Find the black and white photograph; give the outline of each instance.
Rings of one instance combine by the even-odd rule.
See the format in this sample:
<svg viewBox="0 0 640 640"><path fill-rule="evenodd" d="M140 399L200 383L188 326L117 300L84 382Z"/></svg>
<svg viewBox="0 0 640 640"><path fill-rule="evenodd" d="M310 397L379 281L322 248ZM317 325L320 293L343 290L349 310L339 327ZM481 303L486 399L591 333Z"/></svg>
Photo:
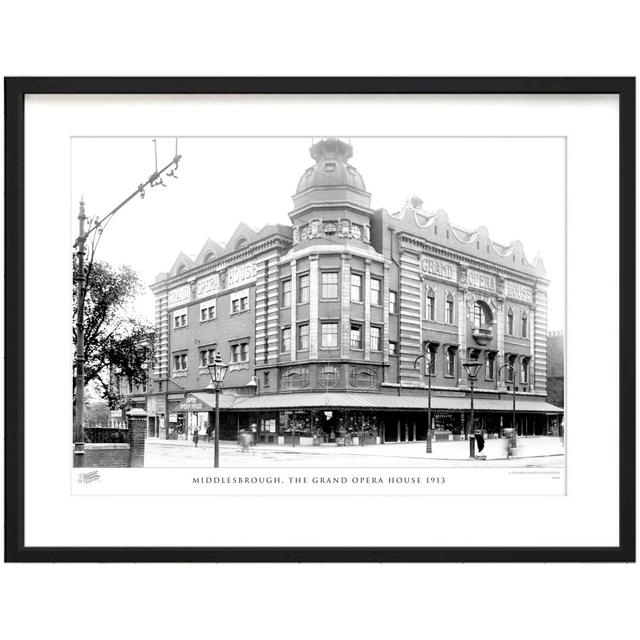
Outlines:
<svg viewBox="0 0 640 640"><path fill-rule="evenodd" d="M566 458L564 392L566 138L559 136L397 137L311 135L290 137L76 137L71 140L74 345L74 468L135 467L372 469L537 468L564 472ZM564 492L563 480L552 490Z"/></svg>

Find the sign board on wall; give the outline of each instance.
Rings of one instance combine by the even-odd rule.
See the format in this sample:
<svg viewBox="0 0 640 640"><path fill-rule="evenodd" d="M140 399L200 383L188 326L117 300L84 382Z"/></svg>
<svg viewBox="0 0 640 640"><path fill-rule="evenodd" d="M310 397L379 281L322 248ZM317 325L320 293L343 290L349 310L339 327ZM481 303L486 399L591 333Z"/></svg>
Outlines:
<svg viewBox="0 0 640 640"><path fill-rule="evenodd" d="M505 292L506 296L512 298L526 302L532 302L533 296L532 289L528 286L508 281L506 281L505 286Z"/></svg>
<svg viewBox="0 0 640 640"><path fill-rule="evenodd" d="M469 269L467 273L467 278L469 286L486 291L495 292L497 291L497 285L495 276Z"/></svg>
<svg viewBox="0 0 640 640"><path fill-rule="evenodd" d="M226 271L213 273L196 281L195 299L198 299L217 294L229 289L248 284L255 281L257 276L257 263L253 261L229 267ZM170 308L184 304L191 301L191 292L190 285L184 285L172 290L168 292L168 307Z"/></svg>
<svg viewBox="0 0 640 640"><path fill-rule="evenodd" d="M447 262L431 257L423 257L420 263L421 273L433 276L455 282L458 278L457 273L457 268L455 264Z"/></svg>

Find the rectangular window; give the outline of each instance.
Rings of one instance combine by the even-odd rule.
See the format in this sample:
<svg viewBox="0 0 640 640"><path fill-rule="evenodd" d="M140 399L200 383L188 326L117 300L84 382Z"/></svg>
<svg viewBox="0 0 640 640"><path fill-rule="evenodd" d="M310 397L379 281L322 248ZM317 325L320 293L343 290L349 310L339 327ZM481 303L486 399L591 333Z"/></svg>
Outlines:
<svg viewBox="0 0 640 640"><path fill-rule="evenodd" d="M362 302L362 275L351 273L351 300L357 302Z"/></svg>
<svg viewBox="0 0 640 640"><path fill-rule="evenodd" d="M178 371L187 370L187 354L179 354L174 356L174 370Z"/></svg>
<svg viewBox="0 0 640 640"><path fill-rule="evenodd" d="M350 345L352 349L362 349L362 325L355 324L351 323Z"/></svg>
<svg viewBox="0 0 640 640"><path fill-rule="evenodd" d="M527 314L523 312L521 319L521 327L522 331L521 332L523 338L527 338L528 326L528 321Z"/></svg>
<svg viewBox="0 0 640 640"><path fill-rule="evenodd" d="M389 313L392 314L397 314L397 292L395 291L389 291Z"/></svg>
<svg viewBox="0 0 640 640"><path fill-rule="evenodd" d="M281 347L282 351L286 353L291 351L291 328L283 328L281 331Z"/></svg>
<svg viewBox="0 0 640 640"><path fill-rule="evenodd" d="M392 356L397 356L398 352L398 343L396 342L390 341L389 344L389 355Z"/></svg>
<svg viewBox="0 0 640 640"><path fill-rule="evenodd" d="M188 326L187 325L187 309L182 309L184 310L175 311L173 316L174 322L174 329Z"/></svg>
<svg viewBox="0 0 640 640"><path fill-rule="evenodd" d="M248 310L249 306L249 289L244 289L231 294L231 313L237 313L242 312Z"/></svg>
<svg viewBox="0 0 640 640"><path fill-rule="evenodd" d="M216 304L215 300L205 302L200 305L200 318L201 322L205 322L216 318Z"/></svg>
<svg viewBox="0 0 640 640"><path fill-rule="evenodd" d="M445 319L446 323L450 324L454 324L454 302L452 296L447 296L445 307Z"/></svg>
<svg viewBox="0 0 640 640"><path fill-rule="evenodd" d="M514 377L515 364L516 356L508 356L508 364L512 366L506 368L506 376L507 382L513 383L515 382Z"/></svg>
<svg viewBox="0 0 640 640"><path fill-rule="evenodd" d="M326 299L338 299L338 272L323 272L321 275L321 298Z"/></svg>
<svg viewBox="0 0 640 640"><path fill-rule="evenodd" d="M207 367L208 365L212 365L215 359L216 349L214 348L205 349L200 351L200 367Z"/></svg>
<svg viewBox="0 0 640 640"><path fill-rule="evenodd" d="M289 307L291 304L291 286L292 284L290 279L282 281L281 286L282 284L281 291L281 303L282 307Z"/></svg>
<svg viewBox="0 0 640 640"><path fill-rule="evenodd" d="M445 365L446 371L446 375L451 377L455 377L455 350L449 347L446 351L446 360Z"/></svg>
<svg viewBox="0 0 640 640"><path fill-rule="evenodd" d="M373 351L381 351L381 331L380 327L375 326L371 326L370 331L370 349Z"/></svg>
<svg viewBox="0 0 640 640"><path fill-rule="evenodd" d="M326 348L338 348L338 323L321 323L321 347Z"/></svg>
<svg viewBox="0 0 640 640"><path fill-rule="evenodd" d="M431 290L427 290L426 305L426 319L431 320L431 321L435 320L435 293Z"/></svg>
<svg viewBox="0 0 640 640"><path fill-rule="evenodd" d="M490 380L494 380L495 370L495 355L492 353L487 353L485 363L485 379Z"/></svg>
<svg viewBox="0 0 640 640"><path fill-rule="evenodd" d="M298 332L297 349L302 351L303 350L309 350L309 324L303 324L298 326Z"/></svg>
<svg viewBox="0 0 640 640"><path fill-rule="evenodd" d="M232 362L236 363L241 362L246 362L248 359L248 343L238 343L231 346L231 358Z"/></svg>
<svg viewBox="0 0 640 640"><path fill-rule="evenodd" d="M529 373L529 363L528 359L523 358L521 362L521 383L524 384L528 384L529 380L528 381Z"/></svg>
<svg viewBox="0 0 640 640"><path fill-rule="evenodd" d="M434 376L436 372L437 347L429 347L429 352L428 350L429 355L428 364L428 371L429 375Z"/></svg>
<svg viewBox="0 0 640 640"><path fill-rule="evenodd" d="M298 303L300 304L309 303L309 274L304 274L299 276L298 281Z"/></svg>
<svg viewBox="0 0 640 640"><path fill-rule="evenodd" d="M381 305L381 280L375 278L371 278L371 282L370 291L371 296L370 303L373 305Z"/></svg>

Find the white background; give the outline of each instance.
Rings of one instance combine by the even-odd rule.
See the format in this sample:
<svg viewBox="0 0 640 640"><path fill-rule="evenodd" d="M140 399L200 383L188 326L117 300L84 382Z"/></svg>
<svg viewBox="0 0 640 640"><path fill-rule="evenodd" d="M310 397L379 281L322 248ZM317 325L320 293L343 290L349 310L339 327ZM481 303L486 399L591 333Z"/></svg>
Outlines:
<svg viewBox="0 0 640 640"><path fill-rule="evenodd" d="M467 633L479 638L538 638L542 636L619 637L637 627L638 570L636 566L495 566L171 566L11 566L2 568L4 619L14 637L52 636L110 638L119 632L124 636L245 638L254 636L323 638L327 635L369 637L460 637ZM88 3L16 4L3 14L2 54L3 72L10 75L213 75L217 74L300 75L637 75L636 19L627 2L573 3L542 2L517 8L511 3L458 3L454 5L396 2L378 15L369 4L352 7L327 1L304 15L300 4L271 3L232 10L210 3L111 3L103 9L90 10ZM119 601L119 597L131 596L138 607L120 606L121 619L101 603ZM210 594L209 602L196 607L203 593Z"/></svg>

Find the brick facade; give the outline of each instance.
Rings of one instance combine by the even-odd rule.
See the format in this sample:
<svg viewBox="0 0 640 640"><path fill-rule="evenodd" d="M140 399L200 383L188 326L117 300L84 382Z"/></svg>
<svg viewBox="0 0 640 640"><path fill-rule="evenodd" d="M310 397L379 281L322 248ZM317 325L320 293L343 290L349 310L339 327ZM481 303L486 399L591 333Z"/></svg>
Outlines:
<svg viewBox="0 0 640 640"><path fill-rule="evenodd" d="M446 212L427 212L415 196L396 213L370 209L371 198L358 171L347 162L353 152L349 144L329 139L315 144L311 151L316 164L306 170L298 185L290 217L292 226L268 225L258 231L241 224L224 249L209 239L195 261L182 253L169 271L159 275L152 287L156 297L156 328L159 335L153 394L205 392L211 381L205 363L209 350L218 351L230 367L224 384L225 394L240 398L253 394L253 380L259 395L336 391L395 395L425 393L425 364L414 368L415 359L428 349L435 361L431 383L435 394L466 398L468 383L461 363L475 359L483 365L475 388L487 397L500 398L514 386L522 398L545 401L547 384L547 282L541 258L529 263L519 242L504 247L492 241L483 227L469 232L449 222ZM515 381L505 368L499 376L500 367L507 362L515 368ZM392 309L391 294L397 297Z"/></svg>

